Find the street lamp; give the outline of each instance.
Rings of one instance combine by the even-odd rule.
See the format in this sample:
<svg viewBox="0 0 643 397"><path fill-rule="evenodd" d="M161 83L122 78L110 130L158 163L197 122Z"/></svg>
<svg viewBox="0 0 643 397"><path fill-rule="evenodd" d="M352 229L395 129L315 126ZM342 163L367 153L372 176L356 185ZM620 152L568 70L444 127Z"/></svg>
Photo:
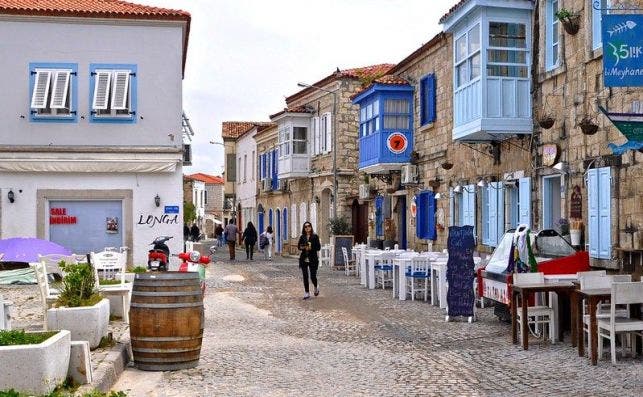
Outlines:
<svg viewBox="0 0 643 397"><path fill-rule="evenodd" d="M333 111L332 109L333 124L333 193L334 198L333 202L333 216L338 217L337 210L337 142L337 90L333 91L320 87L300 82L296 84L300 87L310 88L325 92L333 95Z"/></svg>

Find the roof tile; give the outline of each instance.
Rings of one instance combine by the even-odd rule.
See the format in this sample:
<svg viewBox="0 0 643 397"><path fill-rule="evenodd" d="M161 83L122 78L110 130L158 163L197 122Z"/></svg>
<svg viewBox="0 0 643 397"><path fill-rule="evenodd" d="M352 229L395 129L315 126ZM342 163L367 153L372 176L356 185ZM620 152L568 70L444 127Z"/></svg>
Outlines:
<svg viewBox="0 0 643 397"><path fill-rule="evenodd" d="M0 13L33 15L66 16L102 17L119 18L162 19L190 19L190 14L185 11L150 6L140 5L119 0L0 0Z"/></svg>
<svg viewBox="0 0 643 397"><path fill-rule="evenodd" d="M241 136L255 127L263 128L268 127L275 123L269 122L243 121L223 121L222 124L222 138L233 138L235 139Z"/></svg>
<svg viewBox="0 0 643 397"><path fill-rule="evenodd" d="M186 179L190 179L200 181L211 184L223 184L225 183L223 178L218 176L214 176L202 173L197 173L185 176Z"/></svg>

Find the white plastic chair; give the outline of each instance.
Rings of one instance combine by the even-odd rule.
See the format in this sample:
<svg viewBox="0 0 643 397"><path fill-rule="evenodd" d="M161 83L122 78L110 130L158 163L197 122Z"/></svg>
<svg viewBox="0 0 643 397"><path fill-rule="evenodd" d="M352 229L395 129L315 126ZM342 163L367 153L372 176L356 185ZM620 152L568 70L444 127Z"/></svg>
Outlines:
<svg viewBox="0 0 643 397"><path fill-rule="evenodd" d="M548 306L540 305L535 305L527 307L527 327L531 324L538 325L547 325L549 335L552 343L555 343L555 336L553 331L555 330L555 318L554 309ZM544 273L540 272L535 273L513 273L513 284L517 286L532 284L539 284L544 283ZM522 311L518 307L517 314L517 318L519 329L519 335L522 335L521 326L522 328ZM521 298L524 299L529 299L526 295Z"/></svg>
<svg viewBox="0 0 643 397"><path fill-rule="evenodd" d="M91 252L90 256L96 282L96 286L101 293L105 296L114 295L122 296L123 318L124 323L129 323L129 315L128 315L130 303L131 284L125 282L126 262L126 253L110 251L104 251L96 253ZM109 280L120 280L119 284L114 284L100 285L100 279Z"/></svg>
<svg viewBox="0 0 643 397"><path fill-rule="evenodd" d="M321 248L320 252L319 261L320 267L324 265L325 263L329 268L331 265L331 251L330 247L332 247L328 244L324 244Z"/></svg>
<svg viewBox="0 0 643 397"><path fill-rule="evenodd" d="M385 289L387 284L393 285L393 268L392 261L395 257L396 254L390 253L388 249L385 249L385 252L380 255L375 261L380 263L374 265L374 269L376 288L378 283L382 286L382 289Z"/></svg>
<svg viewBox="0 0 643 397"><path fill-rule="evenodd" d="M356 273L357 269L356 263L355 260L350 259L348 255L347 248L345 247L341 247L344 261L344 267L345 275L351 275Z"/></svg>
<svg viewBox="0 0 643 397"><path fill-rule="evenodd" d="M43 262L29 264L33 270L37 281L43 307L44 330L48 330L47 323L47 310L55 303L59 296L59 291L54 289L50 288L45 265Z"/></svg>
<svg viewBox="0 0 643 397"><path fill-rule="evenodd" d="M46 274L49 275L57 274L62 278L65 274L60 266L60 262L64 262L67 264L74 264L78 263L77 258L73 255L52 254L42 255L38 254L38 261L45 266Z"/></svg>
<svg viewBox="0 0 643 397"><path fill-rule="evenodd" d="M609 318L598 320L598 336L599 340L598 347L598 353L599 359L602 358L602 339L609 339L612 363L616 365L616 345L615 341L617 333L622 333L634 338L632 345L632 351L636 353L636 337L643 337L643 320L638 319L617 317L617 305L638 304L643 304L643 282L614 282L611 286L610 314Z"/></svg>

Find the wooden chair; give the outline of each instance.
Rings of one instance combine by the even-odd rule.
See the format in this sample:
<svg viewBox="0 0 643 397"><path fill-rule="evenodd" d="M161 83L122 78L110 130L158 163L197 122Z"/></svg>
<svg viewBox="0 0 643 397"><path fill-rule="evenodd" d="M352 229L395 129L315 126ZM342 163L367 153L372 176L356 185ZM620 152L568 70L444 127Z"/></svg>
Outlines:
<svg viewBox="0 0 643 397"><path fill-rule="evenodd" d="M555 337L554 333L555 327L555 316L554 309L548 306L540 305L536 305L527 307L527 326L532 325L547 325L549 335L552 343L555 343ZM513 284L518 286L523 285L544 283L544 273L540 272L536 273L513 273ZM522 326L522 312L519 308L517 312L517 318L519 329L519 335L523 335L520 329ZM522 296L522 299L528 299L528 296Z"/></svg>
<svg viewBox="0 0 643 397"><path fill-rule="evenodd" d="M639 304L643 304L643 282L614 282L611 286L610 309L610 314L609 318L598 319L598 336L599 340L598 347L598 351L599 359L602 358L602 339L609 339L612 363L616 365L616 345L615 341L617 333L625 334L629 337L635 337L632 346L632 351L636 353L636 336L643 338L643 320L631 318L617 317L617 305Z"/></svg>
<svg viewBox="0 0 643 397"><path fill-rule="evenodd" d="M122 252L106 251L95 253L91 251L90 257L98 290L105 296L115 295L122 296L123 321L128 324L129 322L129 312L131 288L131 283L126 283L125 277L126 267L126 253ZM118 284L100 284L100 280L119 280Z"/></svg>
<svg viewBox="0 0 643 397"><path fill-rule="evenodd" d="M347 248L345 247L341 247L344 261L344 270L346 275L351 275L356 273L357 269L356 263L355 260L349 258Z"/></svg>

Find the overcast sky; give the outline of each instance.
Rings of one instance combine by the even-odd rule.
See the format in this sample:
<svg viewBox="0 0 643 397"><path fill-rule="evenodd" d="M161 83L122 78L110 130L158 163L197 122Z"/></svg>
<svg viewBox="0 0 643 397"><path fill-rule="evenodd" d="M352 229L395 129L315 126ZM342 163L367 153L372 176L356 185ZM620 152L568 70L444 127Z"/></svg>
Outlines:
<svg viewBox="0 0 643 397"><path fill-rule="evenodd" d="M285 105L284 98L298 91L297 82L313 83L331 74L336 68L345 69L383 63L397 63L429 40L442 29L437 21L459 0L321 0L317 1L293 0L128 0L136 3L189 11L192 17L185 76L183 84L183 106L195 132L192 144L193 166L184 168L184 174L200 172L220 176L224 165L223 146L208 144L213 140L221 143L221 121L269 121L268 116L282 110Z"/></svg>

